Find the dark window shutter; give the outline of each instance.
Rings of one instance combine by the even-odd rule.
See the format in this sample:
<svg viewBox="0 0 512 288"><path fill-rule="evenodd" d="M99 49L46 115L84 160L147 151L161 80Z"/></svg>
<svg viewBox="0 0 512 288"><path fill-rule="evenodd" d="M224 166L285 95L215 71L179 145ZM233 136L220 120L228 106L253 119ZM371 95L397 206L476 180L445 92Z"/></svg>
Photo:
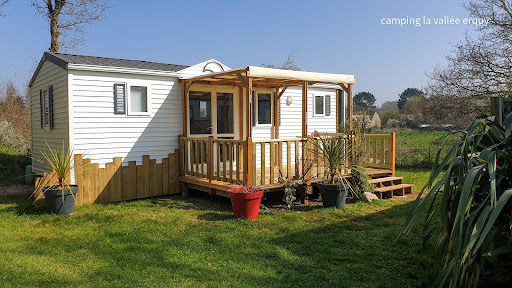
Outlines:
<svg viewBox="0 0 512 288"><path fill-rule="evenodd" d="M117 114L125 114L125 101L126 87L125 83L118 83L114 84L114 113Z"/></svg>
<svg viewBox="0 0 512 288"><path fill-rule="evenodd" d="M40 90L40 113L41 129L45 128L44 127L44 105L43 90Z"/></svg>
<svg viewBox="0 0 512 288"><path fill-rule="evenodd" d="M54 100L53 93L53 86L49 86L48 91L48 97L49 115L49 125L50 129L53 129L54 127L54 103L53 98Z"/></svg>
<svg viewBox="0 0 512 288"><path fill-rule="evenodd" d="M331 111L331 97L330 95L326 95L325 98L325 114L326 116L330 116L331 112L330 109Z"/></svg>
<svg viewBox="0 0 512 288"><path fill-rule="evenodd" d="M255 121L255 114L256 112L254 108L255 107L257 106L255 102L255 93L256 92L252 91L252 126L255 126L256 122Z"/></svg>

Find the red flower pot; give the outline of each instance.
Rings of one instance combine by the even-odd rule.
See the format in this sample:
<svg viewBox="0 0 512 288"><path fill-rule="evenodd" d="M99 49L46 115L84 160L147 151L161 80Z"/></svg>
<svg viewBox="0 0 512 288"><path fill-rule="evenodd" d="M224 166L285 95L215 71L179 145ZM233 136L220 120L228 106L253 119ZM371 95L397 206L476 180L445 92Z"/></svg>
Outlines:
<svg viewBox="0 0 512 288"><path fill-rule="evenodd" d="M229 190L233 210L235 218L243 218L252 220L256 220L258 216L261 200L263 196L264 192L263 190L253 193L240 193L238 192L240 188L233 188Z"/></svg>

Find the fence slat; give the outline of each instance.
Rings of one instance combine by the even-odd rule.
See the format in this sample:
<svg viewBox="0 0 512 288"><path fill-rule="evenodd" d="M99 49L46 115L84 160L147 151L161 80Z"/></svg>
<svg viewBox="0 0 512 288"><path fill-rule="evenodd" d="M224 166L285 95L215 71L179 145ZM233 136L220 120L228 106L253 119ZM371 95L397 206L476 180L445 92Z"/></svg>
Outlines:
<svg viewBox="0 0 512 288"><path fill-rule="evenodd" d="M108 201L106 192L106 188L108 183L107 176L107 172L106 168L100 168L99 171L99 194L100 192L99 198L99 202L102 203L107 203Z"/></svg>
<svg viewBox="0 0 512 288"><path fill-rule="evenodd" d="M155 190L156 190L155 194L156 196L160 196L163 195L162 188L162 173L163 175L162 167L162 163L157 163L159 164L156 164L156 181ZM154 161L156 162L156 160Z"/></svg>
<svg viewBox="0 0 512 288"><path fill-rule="evenodd" d="M75 176L75 184L79 186L79 191L77 195L77 206L84 204L83 197L85 193L80 189L84 188L82 187L83 183L83 155L81 154L75 154L74 156Z"/></svg>
<svg viewBox="0 0 512 288"><path fill-rule="evenodd" d="M269 176L269 184L273 184L274 182L274 176L275 156L275 147L274 143L271 142L270 145L270 158L269 169L270 167Z"/></svg>
<svg viewBox="0 0 512 288"><path fill-rule="evenodd" d="M114 190L114 201L121 201L122 199L122 173L121 169L122 165L122 158L120 157L115 157L114 160Z"/></svg>
<svg viewBox="0 0 512 288"><path fill-rule="evenodd" d="M136 186L136 198L139 199L144 198L144 169L142 165L137 165L136 168L136 179L137 177Z"/></svg>
<svg viewBox="0 0 512 288"><path fill-rule="evenodd" d="M169 154L169 173L168 177L169 183L169 194L174 194L179 192L178 185L176 169L171 169L172 166L177 167L176 165L179 163L177 163L179 160L177 156L176 158L176 154Z"/></svg>
<svg viewBox="0 0 512 288"><path fill-rule="evenodd" d="M136 161L129 161L129 185L128 183L129 198L130 200L138 198L137 197L137 181L138 179L137 174L137 170Z"/></svg>
<svg viewBox="0 0 512 288"><path fill-rule="evenodd" d="M91 177L91 189L92 203L100 203L99 200L99 183L98 179L99 175L99 163L94 163L90 165L92 170L90 175Z"/></svg>
<svg viewBox="0 0 512 288"><path fill-rule="evenodd" d="M150 159L150 168L149 166L150 174L150 184L149 197L152 197L157 195L157 168L156 159Z"/></svg>
<svg viewBox="0 0 512 288"><path fill-rule="evenodd" d="M110 162L106 164L107 176L107 186L106 184L107 189L106 190L107 202L114 202L115 200L115 189L114 184L115 186L114 179L114 174L115 172L114 163Z"/></svg>
<svg viewBox="0 0 512 288"><path fill-rule="evenodd" d="M169 187L169 158L163 158L162 161L162 194L165 195L170 194Z"/></svg>
<svg viewBox="0 0 512 288"><path fill-rule="evenodd" d="M121 182L121 201L130 200L129 195L130 197L129 190L129 184L130 180L129 176L129 166L121 166L121 169L120 167L122 177Z"/></svg>
<svg viewBox="0 0 512 288"><path fill-rule="evenodd" d="M143 191L142 191L144 199L145 198L150 197L150 156L148 155L143 155L143 181Z"/></svg>

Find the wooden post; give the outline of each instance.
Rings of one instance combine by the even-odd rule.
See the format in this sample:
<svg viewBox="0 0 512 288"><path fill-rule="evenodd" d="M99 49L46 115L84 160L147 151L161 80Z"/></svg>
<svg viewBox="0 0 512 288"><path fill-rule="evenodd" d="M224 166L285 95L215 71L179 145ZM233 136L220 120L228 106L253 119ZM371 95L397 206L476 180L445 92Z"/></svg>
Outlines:
<svg viewBox="0 0 512 288"><path fill-rule="evenodd" d="M349 128L352 129L353 127L353 84L348 84L347 103L347 116L349 123Z"/></svg>
<svg viewBox="0 0 512 288"><path fill-rule="evenodd" d="M244 139L244 112L243 114L244 108L244 98L243 87L239 87L239 138L240 140Z"/></svg>
<svg viewBox="0 0 512 288"><path fill-rule="evenodd" d="M279 124L280 126L279 120L280 114L279 116L280 97L279 88L275 88L274 104L274 116L273 123L274 121L273 130L270 131L273 132L271 139L279 139ZM279 158L277 146L279 144L276 144L276 148L275 161L279 166L281 159ZM283 91L287 88L284 88L283 90Z"/></svg>
<svg viewBox="0 0 512 288"><path fill-rule="evenodd" d="M188 122L189 114L188 116L189 111L188 106L188 93L192 84L193 83L186 80L182 80L182 115L183 113L182 118L183 123L182 125L183 131L183 135L188 136Z"/></svg>
<svg viewBox="0 0 512 288"><path fill-rule="evenodd" d="M246 133L247 137L252 137L252 116L254 112L254 104L252 101L252 78L248 77L247 78L246 96L247 102L247 128L247 132Z"/></svg>
<svg viewBox="0 0 512 288"><path fill-rule="evenodd" d="M392 176L395 176L395 160L396 152L395 148L396 144L396 133L392 131L391 135L389 149L389 161L390 169L392 173Z"/></svg>
<svg viewBox="0 0 512 288"><path fill-rule="evenodd" d="M244 180L249 184L247 185L252 185L253 173L252 167L253 165L252 151L253 149L252 137L247 137L246 140L246 145L247 145L244 158L246 159L245 164L245 176Z"/></svg>
<svg viewBox="0 0 512 288"><path fill-rule="evenodd" d="M308 103L307 99L308 89L308 83L307 81L303 81L302 86L302 138L307 137L307 122L308 118L307 113Z"/></svg>

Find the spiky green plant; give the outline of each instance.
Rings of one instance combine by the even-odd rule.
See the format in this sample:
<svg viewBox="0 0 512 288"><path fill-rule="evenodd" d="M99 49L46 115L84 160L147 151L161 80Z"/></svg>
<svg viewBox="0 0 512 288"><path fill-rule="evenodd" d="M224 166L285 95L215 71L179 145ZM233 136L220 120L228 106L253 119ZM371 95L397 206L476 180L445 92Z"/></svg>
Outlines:
<svg viewBox="0 0 512 288"><path fill-rule="evenodd" d="M341 137L319 136L321 137L317 137L311 138L312 147L311 151L314 156L319 158L324 159L327 165L325 172L326 180L326 184L336 184L341 178L343 170L345 166L345 159L346 153L345 138Z"/></svg>
<svg viewBox="0 0 512 288"><path fill-rule="evenodd" d="M409 233L415 224L419 222L426 209L427 213L424 223L424 244L431 240L436 240L436 277L432 286L465 287L473 287L477 285L482 270L487 261L499 255L512 253L512 207L509 200L512 194L512 114L508 114L503 125L495 122L494 117L480 118L474 121L466 131L457 133L461 136L441 162L439 151L428 182L419 194L407 219L403 234Z"/></svg>
<svg viewBox="0 0 512 288"><path fill-rule="evenodd" d="M71 184L69 180L69 175L74 167L73 158L74 152L73 148L69 148L63 144L62 144L61 148L53 148L46 143L47 149L40 151L41 157L35 157L33 158L47 169L44 170L53 171L45 174L36 186L32 196L36 199L47 191L53 188L52 183L56 181L62 192L62 197L65 197L65 188L71 189ZM73 193L70 194L74 197Z"/></svg>

